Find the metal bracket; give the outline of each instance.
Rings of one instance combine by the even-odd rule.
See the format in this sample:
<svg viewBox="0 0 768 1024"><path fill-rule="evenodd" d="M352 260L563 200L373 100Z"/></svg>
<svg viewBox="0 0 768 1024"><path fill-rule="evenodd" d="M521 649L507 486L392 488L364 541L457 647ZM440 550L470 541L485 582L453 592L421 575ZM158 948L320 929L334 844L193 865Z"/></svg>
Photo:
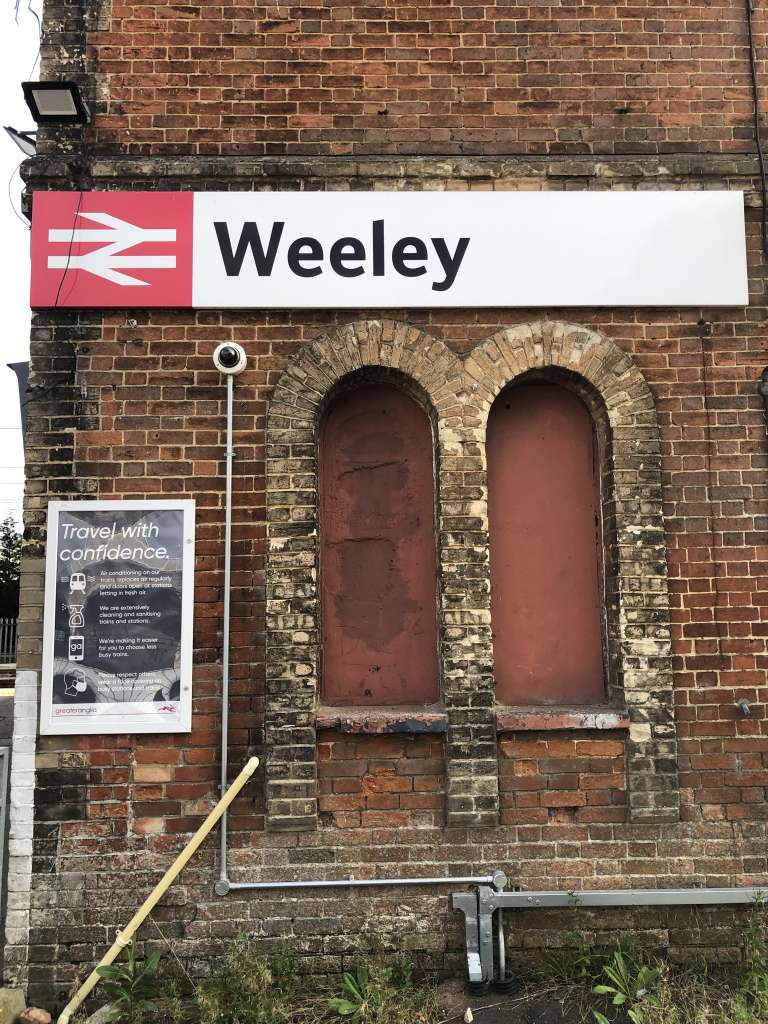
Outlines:
<svg viewBox="0 0 768 1024"><path fill-rule="evenodd" d="M575 893L555 891L517 892L505 892L481 884L474 893L462 893L452 894L453 909L464 912L469 982L491 982L495 980L493 929L493 917L495 912L504 908L520 910L541 907L567 907L576 904L585 907L678 906L751 904L761 899L766 893L759 888L710 888L627 890L585 890ZM503 934L500 938L499 967L502 971L503 957ZM502 983L506 980L501 977L497 980Z"/></svg>
<svg viewBox="0 0 768 1024"><path fill-rule="evenodd" d="M492 888L485 886L480 886L477 891L478 897L479 939L479 946L482 980L490 982L494 980L494 965L493 914L497 907L496 900L499 894Z"/></svg>
<svg viewBox="0 0 768 1024"><path fill-rule="evenodd" d="M483 974L480 955L478 916L478 898L476 893L456 893L452 895L453 909L462 911L465 919L466 952L469 982L478 983L486 980Z"/></svg>
<svg viewBox="0 0 768 1024"><path fill-rule="evenodd" d="M508 881L506 874L500 870L495 870L491 877L492 887L484 884L478 886L473 893L457 893L452 895L453 909L463 911L465 918L466 951L469 983L474 984L492 983L495 979L493 918L494 913L498 908L497 901ZM503 941L503 935L500 939L500 966Z"/></svg>

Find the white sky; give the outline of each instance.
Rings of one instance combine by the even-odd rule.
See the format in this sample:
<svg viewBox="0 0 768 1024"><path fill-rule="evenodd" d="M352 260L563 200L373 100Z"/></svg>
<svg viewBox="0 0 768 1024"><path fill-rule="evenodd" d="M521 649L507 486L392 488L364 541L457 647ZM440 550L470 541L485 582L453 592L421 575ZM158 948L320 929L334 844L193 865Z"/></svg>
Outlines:
<svg viewBox="0 0 768 1024"><path fill-rule="evenodd" d="M5 364L27 360L29 351L29 231L14 214L11 203L19 211L22 183L14 169L24 156L4 132L0 132L0 308L2 312L2 346L0 350L0 518L11 512L20 524L23 483L23 457L16 376ZM0 0L0 125L9 125L19 130L35 130L35 125L24 102L20 82L38 78L39 68L35 63L39 44L37 20L28 9L29 5L39 14L43 0L20 0L17 24L15 14L16 0Z"/></svg>

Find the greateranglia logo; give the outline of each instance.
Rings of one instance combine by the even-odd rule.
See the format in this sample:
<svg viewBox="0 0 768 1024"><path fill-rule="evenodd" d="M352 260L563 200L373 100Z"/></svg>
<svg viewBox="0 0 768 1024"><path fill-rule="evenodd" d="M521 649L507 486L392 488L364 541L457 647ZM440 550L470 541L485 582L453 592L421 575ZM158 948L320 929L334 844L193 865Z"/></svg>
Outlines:
<svg viewBox="0 0 768 1024"><path fill-rule="evenodd" d="M434 253L439 261L442 275L430 284L433 291L441 292L449 290L455 281L470 242L470 237L459 237L452 248L444 237L432 237L427 240L417 236L404 236L392 242L385 238L385 220L372 220L370 238L365 240L355 236L341 236L326 250L318 238L308 235L298 237L289 243L282 241L286 221L274 221L264 237L257 221L244 221L239 236L234 242L227 221L213 221L223 264L228 277L239 277L249 252L257 273L260 277L270 277L278 257L286 260L289 270L299 278L314 278L328 271L343 278L355 278L367 274L373 277L385 277L389 267L403 277L416 278L427 274L430 256Z"/></svg>

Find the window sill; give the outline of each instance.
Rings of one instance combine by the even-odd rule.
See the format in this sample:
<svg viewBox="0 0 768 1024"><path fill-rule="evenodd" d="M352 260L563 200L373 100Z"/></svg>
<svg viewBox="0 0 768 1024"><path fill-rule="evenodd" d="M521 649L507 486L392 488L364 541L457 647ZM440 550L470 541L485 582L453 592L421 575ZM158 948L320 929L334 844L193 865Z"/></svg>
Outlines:
<svg viewBox="0 0 768 1024"><path fill-rule="evenodd" d="M550 708L536 707L496 707L496 724L498 733L523 731L570 730L600 730L628 729L630 724L628 712L623 710L600 707L554 707Z"/></svg>
<svg viewBox="0 0 768 1024"><path fill-rule="evenodd" d="M447 732L448 718L441 705L430 706L344 707L318 706L315 713L315 724L317 729L331 729L342 733L379 735L386 734L443 734Z"/></svg>
<svg viewBox="0 0 768 1024"><path fill-rule="evenodd" d="M351 707L318 706L315 713L315 728L335 730L341 733L378 735L389 734L443 734L447 732L448 716L440 704L427 706ZM629 729L629 714L624 710L601 707L496 707L496 729L500 733L524 731L585 730Z"/></svg>

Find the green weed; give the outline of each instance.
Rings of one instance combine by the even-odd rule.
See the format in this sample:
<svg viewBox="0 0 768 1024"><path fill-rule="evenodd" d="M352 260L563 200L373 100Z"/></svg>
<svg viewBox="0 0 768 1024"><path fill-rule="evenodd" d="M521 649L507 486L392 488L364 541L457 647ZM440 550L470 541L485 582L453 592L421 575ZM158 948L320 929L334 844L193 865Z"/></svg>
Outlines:
<svg viewBox="0 0 768 1024"><path fill-rule="evenodd" d="M649 1007L659 1008L656 991L661 975L660 969L637 963L618 948L613 954L611 962L603 967L603 973L612 984L596 984L591 991L596 994L610 996L613 1006L622 1009L632 1024L646 1024L645 1010ZM598 1024L610 1024L608 1017L594 1009L593 1014Z"/></svg>
<svg viewBox="0 0 768 1024"><path fill-rule="evenodd" d="M548 976L558 983L568 985L588 985L599 976L602 970L603 953L595 947L590 937L579 926L581 912L576 894L570 892L568 915L570 926L564 933L562 946L548 950L545 956L545 963Z"/></svg>
<svg viewBox="0 0 768 1024"><path fill-rule="evenodd" d="M197 985L195 999L201 1024L289 1024L294 1018L291 1004L296 1000L299 980L294 957L287 952L269 958L260 953L254 940L244 935L234 940L224 960L204 983Z"/></svg>
<svg viewBox="0 0 768 1024"><path fill-rule="evenodd" d="M97 972L102 980L101 988L111 1006L109 1018L110 1022L125 1022L125 1024L141 1024L161 1011L161 1004L158 973L161 956L159 951L153 952L142 965L136 959L135 943L131 941L127 947L127 958L125 963L105 965L97 968Z"/></svg>
<svg viewBox="0 0 768 1024"><path fill-rule="evenodd" d="M410 963L400 958L392 966L384 966L379 963L368 962L343 975L340 993L328 999L328 1007L336 1016L345 1018L355 1024L435 1024L442 1019L435 990L431 985L414 985Z"/></svg>

